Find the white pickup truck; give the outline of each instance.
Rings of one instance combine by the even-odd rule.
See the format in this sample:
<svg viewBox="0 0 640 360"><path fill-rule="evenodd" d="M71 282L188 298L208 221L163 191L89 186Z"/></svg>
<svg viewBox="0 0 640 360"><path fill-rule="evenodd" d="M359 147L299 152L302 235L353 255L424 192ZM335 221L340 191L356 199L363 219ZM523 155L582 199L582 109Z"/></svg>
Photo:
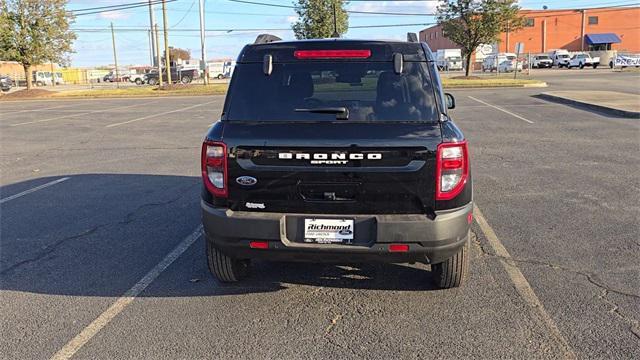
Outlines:
<svg viewBox="0 0 640 360"><path fill-rule="evenodd" d="M588 53L578 53L573 56L569 61L568 68L578 67L582 69L586 66L594 68L594 69L598 67L600 62L600 58L596 57L592 58Z"/></svg>

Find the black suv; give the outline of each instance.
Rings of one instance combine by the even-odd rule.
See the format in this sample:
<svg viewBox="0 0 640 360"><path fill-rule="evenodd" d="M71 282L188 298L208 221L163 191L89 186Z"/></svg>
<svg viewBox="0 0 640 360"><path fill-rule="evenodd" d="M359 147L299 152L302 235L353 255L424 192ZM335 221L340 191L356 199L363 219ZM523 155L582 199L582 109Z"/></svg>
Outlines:
<svg viewBox="0 0 640 360"><path fill-rule="evenodd" d="M260 41L245 47L239 55L220 119L209 131L203 143L201 157L203 188L201 203L209 269L222 282L238 281L246 274L251 259L352 263L374 261L393 262L422 262L430 264L438 285L443 288L458 287L462 282L468 267L470 225L472 221L472 186L467 141L447 114L455 105L453 96L443 93L433 54L425 43L330 39L285 42L259 36Z"/></svg>

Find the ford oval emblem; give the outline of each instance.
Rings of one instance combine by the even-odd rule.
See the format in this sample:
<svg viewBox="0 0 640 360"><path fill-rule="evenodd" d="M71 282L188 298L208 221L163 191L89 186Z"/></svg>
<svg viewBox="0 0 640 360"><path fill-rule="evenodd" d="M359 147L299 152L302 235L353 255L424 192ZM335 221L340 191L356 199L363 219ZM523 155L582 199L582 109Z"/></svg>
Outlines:
<svg viewBox="0 0 640 360"><path fill-rule="evenodd" d="M236 182L241 185L246 186L251 186L256 184L257 183L257 179L253 177L249 176L241 176L237 178L236 177Z"/></svg>
<svg viewBox="0 0 640 360"><path fill-rule="evenodd" d="M349 229L343 229L338 231L339 234L344 236L349 235L351 235L353 232Z"/></svg>

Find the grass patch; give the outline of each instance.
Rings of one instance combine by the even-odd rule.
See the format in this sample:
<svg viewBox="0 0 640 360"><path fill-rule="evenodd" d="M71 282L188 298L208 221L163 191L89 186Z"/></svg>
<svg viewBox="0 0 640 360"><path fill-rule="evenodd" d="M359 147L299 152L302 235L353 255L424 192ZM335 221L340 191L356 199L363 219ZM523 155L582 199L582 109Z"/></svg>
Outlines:
<svg viewBox="0 0 640 360"><path fill-rule="evenodd" d="M225 94L229 84L211 84L206 86L202 85L189 85L173 86L159 89L155 87L147 86L143 86L129 87L117 89L101 89L97 88L93 89L65 91L54 94L53 97L72 98L76 97L80 98L85 97L93 98L110 97L135 97L174 96L216 95Z"/></svg>
<svg viewBox="0 0 640 360"><path fill-rule="evenodd" d="M487 78L473 77L467 78L458 77L454 78L442 78L443 87L448 88L473 88L496 87L514 87L537 86L543 86L546 84L540 80L526 79L500 78Z"/></svg>

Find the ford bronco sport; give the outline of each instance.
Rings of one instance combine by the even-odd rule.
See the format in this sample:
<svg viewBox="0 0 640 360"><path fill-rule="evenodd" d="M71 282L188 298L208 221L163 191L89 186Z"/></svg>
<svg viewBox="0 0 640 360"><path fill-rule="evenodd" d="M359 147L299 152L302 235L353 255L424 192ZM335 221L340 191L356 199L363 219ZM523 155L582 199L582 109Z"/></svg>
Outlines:
<svg viewBox="0 0 640 360"><path fill-rule="evenodd" d="M220 120L212 126L203 143L201 157L203 188L201 204L208 262L211 273L222 282L239 281L247 272L251 259L322 262L422 262L430 264L436 282L442 289L460 286L468 269L469 231L472 220L472 184L467 143L462 133L448 116L448 109L455 107L455 99L443 91L432 53L426 44L414 41L400 42L332 39L285 41L266 35L241 50L229 88Z"/></svg>

